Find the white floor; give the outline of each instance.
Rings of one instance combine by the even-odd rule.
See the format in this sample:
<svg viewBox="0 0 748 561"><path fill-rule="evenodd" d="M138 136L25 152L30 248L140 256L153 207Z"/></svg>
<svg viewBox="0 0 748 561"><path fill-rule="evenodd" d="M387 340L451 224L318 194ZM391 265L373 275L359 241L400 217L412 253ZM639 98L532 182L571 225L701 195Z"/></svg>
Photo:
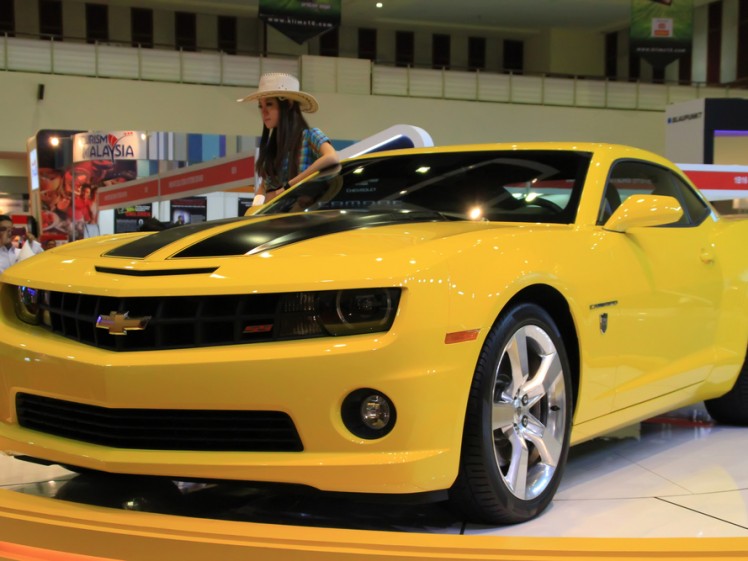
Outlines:
<svg viewBox="0 0 748 561"><path fill-rule="evenodd" d="M466 533L521 536L610 537L748 537L748 429L722 426L713 423L702 409L696 408L649 421L616 434L613 438L595 440L573 448L560 488L551 507L539 519L517 526L498 528L467 528Z"/></svg>
<svg viewBox="0 0 748 561"><path fill-rule="evenodd" d="M463 523L445 516L444 507L413 507L400 511L389 507L377 513L370 511L355 524L356 512L343 512L340 526L400 531L412 531L475 535L574 537L748 537L748 429L715 425L700 406L642 423L608 437L582 444L572 449L561 486L551 507L536 520L520 525L505 527L486 527ZM320 526L336 526L332 512L340 513L341 503L334 503L325 511L316 498L308 503L272 495L259 501L250 494L245 495L252 506L244 506L234 490L210 497L211 511L197 508L198 501L192 501L190 508L176 514L226 519L294 524L302 519L309 525L310 512ZM59 467L44 467L0 456L0 486L20 492L51 496L73 478L72 474ZM229 498L231 505L224 509L215 509L222 496ZM295 516L288 511L295 508L305 510ZM284 512L272 512L274 507Z"/></svg>

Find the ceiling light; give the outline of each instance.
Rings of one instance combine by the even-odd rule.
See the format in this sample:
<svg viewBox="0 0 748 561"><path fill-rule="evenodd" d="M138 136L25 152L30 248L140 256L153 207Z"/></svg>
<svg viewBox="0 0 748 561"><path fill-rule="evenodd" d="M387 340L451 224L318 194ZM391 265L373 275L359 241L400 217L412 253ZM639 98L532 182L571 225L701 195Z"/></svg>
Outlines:
<svg viewBox="0 0 748 561"><path fill-rule="evenodd" d="M377 2L376 4L376 8L381 8L383 7L383 3L381 2Z"/></svg>

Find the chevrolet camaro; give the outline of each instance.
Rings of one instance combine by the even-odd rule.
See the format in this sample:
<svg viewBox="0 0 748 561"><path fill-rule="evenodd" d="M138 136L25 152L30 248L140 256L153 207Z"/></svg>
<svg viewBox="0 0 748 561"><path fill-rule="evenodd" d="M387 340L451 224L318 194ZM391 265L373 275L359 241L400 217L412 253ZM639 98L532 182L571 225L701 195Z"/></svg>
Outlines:
<svg viewBox="0 0 748 561"><path fill-rule="evenodd" d="M0 276L0 450L15 457L82 470L167 477L177 480L231 480L300 485L326 491L394 496L396 500L447 500L466 519L494 524L517 523L539 515L554 497L571 445L702 399L713 417L722 423L748 423L748 381L745 364L748 341L748 220L719 216L674 164L652 153L625 146L585 143L526 143L425 148L376 153L348 160L335 172L311 178L246 216L175 227L158 232L106 235L69 244L15 264Z"/></svg>

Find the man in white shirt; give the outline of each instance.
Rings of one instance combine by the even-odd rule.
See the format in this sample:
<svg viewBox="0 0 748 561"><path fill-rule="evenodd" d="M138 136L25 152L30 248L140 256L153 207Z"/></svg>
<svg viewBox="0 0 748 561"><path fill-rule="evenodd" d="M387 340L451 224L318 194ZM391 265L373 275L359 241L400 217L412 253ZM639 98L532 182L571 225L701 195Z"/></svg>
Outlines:
<svg viewBox="0 0 748 561"><path fill-rule="evenodd" d="M13 225L11 217L7 215L0 215L0 273L18 261L22 250L14 247L11 242L11 238ZM26 242L34 255L44 250L33 235L29 231L28 238Z"/></svg>
<svg viewBox="0 0 748 561"><path fill-rule="evenodd" d="M11 244L11 239L12 221L10 217L6 215L0 215L0 273L17 262L18 255L15 249Z"/></svg>

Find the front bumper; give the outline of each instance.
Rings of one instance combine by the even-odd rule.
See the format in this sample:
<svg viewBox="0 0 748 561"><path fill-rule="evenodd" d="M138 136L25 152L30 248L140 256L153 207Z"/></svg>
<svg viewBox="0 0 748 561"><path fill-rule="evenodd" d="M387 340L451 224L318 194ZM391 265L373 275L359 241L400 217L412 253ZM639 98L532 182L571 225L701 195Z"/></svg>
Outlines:
<svg viewBox="0 0 748 561"><path fill-rule="evenodd" d="M328 491L395 494L434 491L448 488L456 478L466 401L479 346L478 341L445 345L443 307L433 306L413 324L400 317L391 331L384 334L183 350L118 353L81 345L20 322L6 312L0 321L5 334L0 344L0 450L15 455L27 455L60 464L115 473L163 476L175 478L225 479L300 484ZM15 406L18 392L106 408L281 411L291 416L305 449L301 452L172 451L113 448L51 435L19 426ZM348 393L364 387L379 390L391 398L397 409L397 422L393 430L381 439L363 440L350 433L341 420L341 405Z"/></svg>

